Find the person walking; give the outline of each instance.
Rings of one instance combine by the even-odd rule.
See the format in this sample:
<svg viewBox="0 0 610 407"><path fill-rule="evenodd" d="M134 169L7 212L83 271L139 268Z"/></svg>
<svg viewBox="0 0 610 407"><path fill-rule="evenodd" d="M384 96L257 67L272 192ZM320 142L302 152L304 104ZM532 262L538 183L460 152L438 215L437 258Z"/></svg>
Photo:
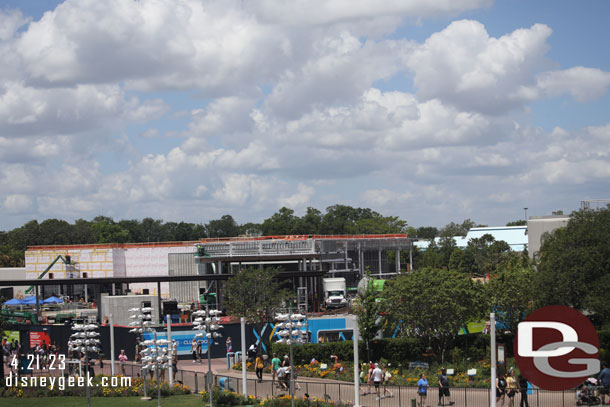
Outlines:
<svg viewBox="0 0 610 407"><path fill-rule="evenodd" d="M427 390L429 385L425 375L424 373L421 373L417 384L418 388L418 394L420 398L419 407L423 407L425 405L427 397Z"/></svg>
<svg viewBox="0 0 610 407"><path fill-rule="evenodd" d="M529 407L527 390L528 392L528 382L526 378L521 374L518 377L519 389L521 394L520 407Z"/></svg>
<svg viewBox="0 0 610 407"><path fill-rule="evenodd" d="M383 379L383 372L378 363L375 363L375 367L372 372L373 381L377 398L375 399L379 400L380 396L380 385Z"/></svg>
<svg viewBox="0 0 610 407"><path fill-rule="evenodd" d="M232 341L230 336L228 336L226 342L226 352L228 353L232 352Z"/></svg>
<svg viewBox="0 0 610 407"><path fill-rule="evenodd" d="M375 365L371 360L368 365L368 371L367 376L368 374L367 386L367 390L365 394L371 394L373 393L372 389L373 383L373 377L372 373L375 368Z"/></svg>
<svg viewBox="0 0 610 407"><path fill-rule="evenodd" d="M603 360L602 364L602 369L598 377L598 385L603 386L600 390L601 399L602 401L602 405L605 404L605 400L606 396L610 394L610 369L607 362Z"/></svg>
<svg viewBox="0 0 610 407"><path fill-rule="evenodd" d="M201 340L200 339L197 343L197 362L202 363L203 349L203 341Z"/></svg>
<svg viewBox="0 0 610 407"><path fill-rule="evenodd" d="M514 407L514 398L518 389L516 380L514 376L514 372L513 368L511 368L508 375L506 379L507 385L507 392L506 394L508 398L508 406L510 407Z"/></svg>
<svg viewBox="0 0 610 407"><path fill-rule="evenodd" d="M506 391L507 383L504 374L500 374L496 379L496 403L497 407L500 407L500 400L501 402L501 407L503 407L505 403Z"/></svg>
<svg viewBox="0 0 610 407"><path fill-rule="evenodd" d="M196 363L197 361L197 346L198 346L196 338L193 338L191 345L192 359L192 363Z"/></svg>
<svg viewBox="0 0 610 407"><path fill-rule="evenodd" d="M258 354L255 360L255 365L256 375L258 379L258 382L261 383L262 381L264 365L264 361L262 355Z"/></svg>
<svg viewBox="0 0 610 407"><path fill-rule="evenodd" d="M452 405L455 403L451 399L449 387L449 379L446 372L446 368L443 368L438 378L439 392L439 405L445 405L444 397L445 397L449 400L448 405Z"/></svg>
<svg viewBox="0 0 610 407"><path fill-rule="evenodd" d="M276 353L273 353L273 357L271 361L272 367L272 382L274 382L277 376L278 370L280 367L281 360L278 358Z"/></svg>
<svg viewBox="0 0 610 407"><path fill-rule="evenodd" d="M389 369L389 366L384 365L383 370L383 397L392 397L393 393L388 389L388 385L392 382L392 375Z"/></svg>
<svg viewBox="0 0 610 407"><path fill-rule="evenodd" d="M126 374L125 369L125 365L128 359L127 355L125 354L125 350L123 349L122 348L118 357L121 368L122 375L125 376Z"/></svg>

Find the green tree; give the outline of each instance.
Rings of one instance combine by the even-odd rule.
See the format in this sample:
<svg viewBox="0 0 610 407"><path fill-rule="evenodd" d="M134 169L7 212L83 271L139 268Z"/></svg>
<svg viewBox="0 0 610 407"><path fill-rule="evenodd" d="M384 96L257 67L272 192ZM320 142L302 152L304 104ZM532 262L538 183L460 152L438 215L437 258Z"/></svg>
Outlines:
<svg viewBox="0 0 610 407"><path fill-rule="evenodd" d="M334 205L327 208L326 213L323 217L320 230L322 234L332 235L351 234L374 233L403 233L407 226L406 222L400 220L396 217L385 217L369 208L355 208L345 205Z"/></svg>
<svg viewBox="0 0 610 407"><path fill-rule="evenodd" d="M120 225L115 223L112 218L102 217L95 217L92 226L93 232L96 238L96 243L124 243L128 241L130 236L129 231L123 229Z"/></svg>
<svg viewBox="0 0 610 407"><path fill-rule="evenodd" d="M443 237L466 236L470 229L476 226L476 223L470 219L466 219L460 224L455 223L451 222L444 227L439 231L439 236Z"/></svg>
<svg viewBox="0 0 610 407"><path fill-rule="evenodd" d="M256 328L259 333L265 324L274 320L275 316L284 307L285 303L293 299L294 295L291 290L285 289L278 279L279 270L275 268L249 268L239 272L227 281L225 291L228 295L226 302L227 308L231 315L244 317L250 322L255 324ZM262 339L267 342L265 338Z"/></svg>
<svg viewBox="0 0 610 407"><path fill-rule="evenodd" d="M454 340L460 328L469 321L478 320L482 317L484 309L481 299L482 285L474 282L467 276L456 272L430 268L416 270L410 273L399 275L395 279L387 281L384 290L384 306L396 322L401 319L401 335L408 336L418 336L427 341L429 346L436 348L440 355L440 361L444 362L445 352Z"/></svg>
<svg viewBox="0 0 610 407"><path fill-rule="evenodd" d="M504 261L510 256L511 250L510 246L504 241L496 241L494 237L490 234L485 234L479 238L470 239L465 250L473 256L477 265L476 271L478 275L482 275L494 273L499 264Z"/></svg>
<svg viewBox="0 0 610 407"><path fill-rule="evenodd" d="M566 227L559 228L555 230L545 238L539 252L538 272L536 276L537 300L539 306L556 304L569 306L594 313L596 318L606 322L610 321L610 306L607 300L607 288L610 282L610 206L597 210L587 209L572 213L571 217Z"/></svg>
<svg viewBox="0 0 610 407"><path fill-rule="evenodd" d="M522 321L532 309L533 301L535 294L533 285L534 273L533 269L529 266L524 266L517 257L513 257L509 262L503 264L498 268L496 276L492 277L489 282L485 285L485 298L489 304L488 308L496 313L496 321L503 324L506 330L510 331L514 335L516 332L518 323Z"/></svg>
<svg viewBox="0 0 610 407"><path fill-rule="evenodd" d="M249 222L239 226L239 235L242 236L251 236L255 237L264 235L263 234L262 229L262 224L250 222Z"/></svg>
<svg viewBox="0 0 610 407"><path fill-rule="evenodd" d="M143 242L158 242L162 240L162 221L149 218L145 218L140 222L141 235L143 239Z"/></svg>
<svg viewBox="0 0 610 407"><path fill-rule="evenodd" d="M421 239L433 239L439 235L439 230L435 227L419 227L418 229L417 227L417 232L416 237L420 238Z"/></svg>
<svg viewBox="0 0 610 407"><path fill-rule="evenodd" d="M239 228L237 224L232 216L227 214L228 215L224 215L219 219L210 221L207 226L208 236L213 238L222 237L235 237L239 235Z"/></svg>
<svg viewBox="0 0 610 407"><path fill-rule="evenodd" d="M358 326L360 335L366 346L367 352L367 359L370 360L370 342L374 339L381 328L384 320L380 314L381 307L378 301L380 294L371 283L370 270L367 269L366 275L367 283L364 289L359 291L354 301L353 310L358 319Z"/></svg>
<svg viewBox="0 0 610 407"><path fill-rule="evenodd" d="M357 220L352 230L348 229L352 234L387 234L404 233L407 227L407 222L399 219L398 217L391 217L393 216L385 217L380 215Z"/></svg>
<svg viewBox="0 0 610 407"><path fill-rule="evenodd" d="M53 219L48 219L40 223L38 228L40 235L41 243L45 245L64 245L74 243L72 236L73 236L72 226L67 222L63 220Z"/></svg>
<svg viewBox="0 0 610 407"><path fill-rule="evenodd" d="M284 207L281 208L281 209L263 222L262 227L263 234L267 236L278 235L290 235L299 233L297 229L298 225L298 217L294 215L294 210Z"/></svg>
<svg viewBox="0 0 610 407"><path fill-rule="evenodd" d="M455 248L452 253L449 262L449 269L456 271L459 273L464 274L471 276L476 276L480 275L478 265L472 253L472 251Z"/></svg>
<svg viewBox="0 0 610 407"><path fill-rule="evenodd" d="M310 235L315 234L321 234L322 214L318 209L312 207L308 207L305 214L299 219L298 224L298 233Z"/></svg>
<svg viewBox="0 0 610 407"><path fill-rule="evenodd" d="M518 220L516 221L512 221L507 223L506 225L507 227L516 226L527 226L527 221L525 220Z"/></svg>
<svg viewBox="0 0 610 407"><path fill-rule="evenodd" d="M90 244L96 242L94 233L90 222L82 219L77 219L74 224L72 228L73 238L73 242L77 244Z"/></svg>
<svg viewBox="0 0 610 407"><path fill-rule="evenodd" d="M16 249L8 245L0 245L0 267L22 267L25 265L24 252Z"/></svg>
<svg viewBox="0 0 610 407"><path fill-rule="evenodd" d="M439 247L435 240L431 240L428 246L421 254L416 264L416 269L423 268L443 268L443 256L440 251Z"/></svg>

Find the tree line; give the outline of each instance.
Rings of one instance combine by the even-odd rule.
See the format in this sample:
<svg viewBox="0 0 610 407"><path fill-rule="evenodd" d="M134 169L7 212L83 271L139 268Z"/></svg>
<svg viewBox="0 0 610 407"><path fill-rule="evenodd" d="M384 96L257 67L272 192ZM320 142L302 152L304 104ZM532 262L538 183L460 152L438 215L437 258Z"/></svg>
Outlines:
<svg viewBox="0 0 610 407"><path fill-rule="evenodd" d="M164 242L175 241L192 241L207 237L216 238L242 236L309 234L333 235L342 234L383 234L406 233L410 236L425 239L431 239L437 236L447 236L464 235L476 224L469 219L460 224L452 222L443 228L429 227L416 228L408 226L407 222L396 216L384 216L369 208L356 208L346 205L334 205L327 208L324 212L309 206L303 216L296 216L294 210L284 207L262 222L238 224L232 216L228 214L205 223L171 222L150 218L115 221L112 217L98 216L90 220L79 219L72 223L57 219L48 219L41 222L33 219L22 226L8 231L0 231L0 267L20 267L24 265L24 253L28 246L49 245Z"/></svg>

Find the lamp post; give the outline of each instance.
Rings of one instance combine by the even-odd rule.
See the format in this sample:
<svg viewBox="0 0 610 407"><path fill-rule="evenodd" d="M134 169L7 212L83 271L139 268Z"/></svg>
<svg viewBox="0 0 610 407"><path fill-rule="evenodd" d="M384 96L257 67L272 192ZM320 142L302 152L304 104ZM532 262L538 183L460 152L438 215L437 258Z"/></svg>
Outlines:
<svg viewBox="0 0 610 407"><path fill-rule="evenodd" d="M100 340L98 339L99 333L94 331L98 328L98 324L90 324L84 323L82 324L74 324L71 329L75 332L70 336L73 338L72 342L73 346L71 350L75 350L84 354L86 367L86 382L85 380L87 403L88 407L91 407L90 396L90 389L88 385L89 371L89 355L91 352L98 353Z"/></svg>
<svg viewBox="0 0 610 407"><path fill-rule="evenodd" d="M160 392L161 386L159 380L159 370L168 369L168 349L164 345L171 345L169 341L165 339L158 339L156 330L152 326L152 308L148 307L142 308L133 308L128 311L136 313L130 316L130 318L136 320L128 325L136 327L129 332L136 333L152 332L154 338L141 342L146 348L140 351L142 358L142 374L144 382L144 398L148 399L146 395L146 371L150 370L154 370L157 384L157 405L160 407Z"/></svg>
<svg viewBox="0 0 610 407"><path fill-rule="evenodd" d="M206 310L201 310L195 311L192 315L196 317L193 321L193 329L202 331L195 335L196 338L200 338L205 337L207 344L208 368L208 373L207 377L209 398L210 407L213 407L212 386L211 357L211 348L215 338L219 338L223 336L217 330L224 328L224 326L220 325L220 318L217 316L222 312L218 310L209 310L206 303Z"/></svg>
<svg viewBox="0 0 610 407"><path fill-rule="evenodd" d="M307 342L307 331L302 329L307 326L306 316L298 313L292 314L290 309L288 314L280 314L276 315L276 320L280 321L277 325L277 329L281 329L277 334L283 338L277 341L277 343L289 344L290 362L290 388L291 406L294 407L294 381L295 371L293 357L293 343L300 344Z"/></svg>

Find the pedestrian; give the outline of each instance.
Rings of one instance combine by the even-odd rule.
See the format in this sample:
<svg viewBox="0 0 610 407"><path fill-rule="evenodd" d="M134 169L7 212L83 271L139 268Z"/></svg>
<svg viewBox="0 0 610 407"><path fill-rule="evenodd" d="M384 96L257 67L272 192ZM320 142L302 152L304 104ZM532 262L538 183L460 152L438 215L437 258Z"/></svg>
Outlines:
<svg viewBox="0 0 610 407"><path fill-rule="evenodd" d="M392 392L386 387L391 383L392 379L392 375L390 371L389 370L389 366L384 366L383 387L383 396L386 397L391 397L393 396Z"/></svg>
<svg viewBox="0 0 610 407"><path fill-rule="evenodd" d="M197 361L197 346L198 346L196 338L193 338L192 341L191 345L192 359L192 363L196 363Z"/></svg>
<svg viewBox="0 0 610 407"><path fill-rule="evenodd" d="M417 384L418 388L418 394L420 398L420 401L419 406L422 407L425 405L427 397L427 390L429 385L425 375L426 374L422 373L421 372L419 380Z"/></svg>
<svg viewBox="0 0 610 407"><path fill-rule="evenodd" d="M383 372L378 363L375 363L375 367L372 372L372 376L376 394L377 396L377 400L379 400L380 396L380 385L383 379Z"/></svg>
<svg viewBox="0 0 610 407"><path fill-rule="evenodd" d="M257 353L255 344L251 344L251 346L249 347L247 355L250 363L253 363L255 360Z"/></svg>
<svg viewBox="0 0 610 407"><path fill-rule="evenodd" d="M289 355L285 355L283 360L282 363L282 367L285 367L290 366L290 360L288 356Z"/></svg>
<svg viewBox="0 0 610 407"><path fill-rule="evenodd" d="M197 349L196 347L197 354L197 358L199 363L202 363L203 345L202 339L197 342Z"/></svg>
<svg viewBox="0 0 610 407"><path fill-rule="evenodd" d="M262 381L264 365L264 362L261 354L258 354L255 360L255 367L256 375L258 379L258 382L261 383Z"/></svg>
<svg viewBox="0 0 610 407"><path fill-rule="evenodd" d="M438 378L439 392L439 402L444 405L444 399L445 397L449 400L448 405L452 405L455 403L451 399L449 387L449 379L445 368L443 368Z"/></svg>
<svg viewBox="0 0 610 407"><path fill-rule="evenodd" d="M499 403L501 400L501 406L504 406L505 402L506 391L507 383L504 374L500 374L496 379L496 405L499 407Z"/></svg>
<svg viewBox="0 0 610 407"><path fill-rule="evenodd" d="M507 387L507 392L506 394L508 398L508 403L509 407L514 407L514 397L518 389L518 386L516 380L514 376L514 372L513 368L511 368L508 375L506 379Z"/></svg>
<svg viewBox="0 0 610 407"><path fill-rule="evenodd" d="M128 358L126 354L124 349L121 349L120 353L118 357L121 367L121 371L123 376L127 375L126 374L125 369L125 363L127 362Z"/></svg>
<svg viewBox="0 0 610 407"><path fill-rule="evenodd" d="M273 353L273 357L271 361L272 367L272 382L274 382L277 376L277 373L280 366L281 360L278 358L276 353Z"/></svg>
<svg viewBox="0 0 610 407"><path fill-rule="evenodd" d="M232 341L230 336L228 336L226 342L226 352L228 353L232 352Z"/></svg>
<svg viewBox="0 0 610 407"><path fill-rule="evenodd" d="M175 383L176 379L177 370L178 357L177 352L174 352L173 356L172 357L173 380Z"/></svg>
<svg viewBox="0 0 610 407"><path fill-rule="evenodd" d="M135 354L135 359L134 357L135 362L139 362L141 361L141 357L142 345L139 338L136 339Z"/></svg>
<svg viewBox="0 0 610 407"><path fill-rule="evenodd" d="M280 367L277 372L278 376L278 387L282 390L288 390L287 371L288 367Z"/></svg>
<svg viewBox="0 0 610 407"><path fill-rule="evenodd" d="M521 395L520 407L529 407L529 405L527 396L528 386L528 381L521 373L518 377L518 379L519 387Z"/></svg>
<svg viewBox="0 0 610 407"><path fill-rule="evenodd" d="M598 384L602 386L600 390L601 399L602 401L602 405L605 404L605 399L606 395L609 395L610 391L610 369L607 362L603 360L602 365L602 369L598 377Z"/></svg>
<svg viewBox="0 0 610 407"><path fill-rule="evenodd" d="M372 394L373 378L372 373L375 368L375 365L371 360L368 365L367 380L367 390L366 394Z"/></svg>

